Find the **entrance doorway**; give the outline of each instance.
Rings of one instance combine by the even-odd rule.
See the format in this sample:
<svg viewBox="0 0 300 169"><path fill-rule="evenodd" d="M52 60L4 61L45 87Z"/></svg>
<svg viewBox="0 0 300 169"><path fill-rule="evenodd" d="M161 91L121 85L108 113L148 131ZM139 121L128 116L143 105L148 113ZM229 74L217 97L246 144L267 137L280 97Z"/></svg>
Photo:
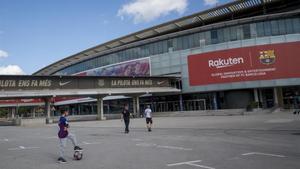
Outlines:
<svg viewBox="0 0 300 169"><path fill-rule="evenodd" d="M263 89L260 89L260 96L261 94L260 98L262 99L260 99L262 108L270 108L274 107L275 103L274 94L274 89L272 88L267 88Z"/></svg>

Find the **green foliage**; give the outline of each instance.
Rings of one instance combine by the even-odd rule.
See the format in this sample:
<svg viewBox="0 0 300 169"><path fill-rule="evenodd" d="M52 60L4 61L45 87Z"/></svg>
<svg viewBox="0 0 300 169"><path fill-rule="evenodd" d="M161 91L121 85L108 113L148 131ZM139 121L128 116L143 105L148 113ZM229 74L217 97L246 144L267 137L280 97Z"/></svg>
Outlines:
<svg viewBox="0 0 300 169"><path fill-rule="evenodd" d="M259 108L259 102L252 102L248 104L246 108L247 111L251 111L256 108Z"/></svg>
<svg viewBox="0 0 300 169"><path fill-rule="evenodd" d="M0 118L6 118L9 112L10 111L6 108L0 108Z"/></svg>

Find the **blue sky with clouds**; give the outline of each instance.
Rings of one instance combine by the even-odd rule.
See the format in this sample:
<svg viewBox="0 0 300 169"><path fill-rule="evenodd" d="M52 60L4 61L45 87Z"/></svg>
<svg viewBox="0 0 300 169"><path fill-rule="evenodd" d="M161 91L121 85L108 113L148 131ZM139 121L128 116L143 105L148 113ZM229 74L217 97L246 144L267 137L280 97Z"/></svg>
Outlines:
<svg viewBox="0 0 300 169"><path fill-rule="evenodd" d="M31 74L43 67L61 59L86 49L105 42L155 25L200 11L214 6L217 4L223 4L232 0L0 0L0 74Z"/></svg>

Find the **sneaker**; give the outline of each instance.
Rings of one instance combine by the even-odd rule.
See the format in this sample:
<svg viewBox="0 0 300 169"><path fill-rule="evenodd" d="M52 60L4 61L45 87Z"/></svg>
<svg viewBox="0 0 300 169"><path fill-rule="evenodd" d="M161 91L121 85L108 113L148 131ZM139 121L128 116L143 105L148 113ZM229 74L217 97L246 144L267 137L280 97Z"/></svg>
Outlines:
<svg viewBox="0 0 300 169"><path fill-rule="evenodd" d="M148 132L151 132L152 131L151 128L148 128Z"/></svg>
<svg viewBox="0 0 300 169"><path fill-rule="evenodd" d="M67 162L64 158L60 157L58 159L59 164L60 163L66 163Z"/></svg>
<svg viewBox="0 0 300 169"><path fill-rule="evenodd" d="M81 150L83 149L78 146L76 146L75 145L74 150Z"/></svg>

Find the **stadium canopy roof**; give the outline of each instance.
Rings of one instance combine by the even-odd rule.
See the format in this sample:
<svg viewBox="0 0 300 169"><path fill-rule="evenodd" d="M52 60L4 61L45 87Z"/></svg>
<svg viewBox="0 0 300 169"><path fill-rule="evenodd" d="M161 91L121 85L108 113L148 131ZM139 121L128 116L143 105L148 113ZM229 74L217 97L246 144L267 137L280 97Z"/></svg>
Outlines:
<svg viewBox="0 0 300 169"><path fill-rule="evenodd" d="M163 35L176 32L187 29L206 25L210 24L215 23L221 20L231 20L244 17L252 16L258 13L261 14L266 12L266 8L275 4L285 3L288 0L238 0L230 3L226 4L191 15L184 17L168 22L140 31L134 33L102 44L88 49L63 59L52 64L34 73L34 75L50 75L60 70L61 69L69 66L98 56L102 53L111 49L146 39L152 38Z"/></svg>

